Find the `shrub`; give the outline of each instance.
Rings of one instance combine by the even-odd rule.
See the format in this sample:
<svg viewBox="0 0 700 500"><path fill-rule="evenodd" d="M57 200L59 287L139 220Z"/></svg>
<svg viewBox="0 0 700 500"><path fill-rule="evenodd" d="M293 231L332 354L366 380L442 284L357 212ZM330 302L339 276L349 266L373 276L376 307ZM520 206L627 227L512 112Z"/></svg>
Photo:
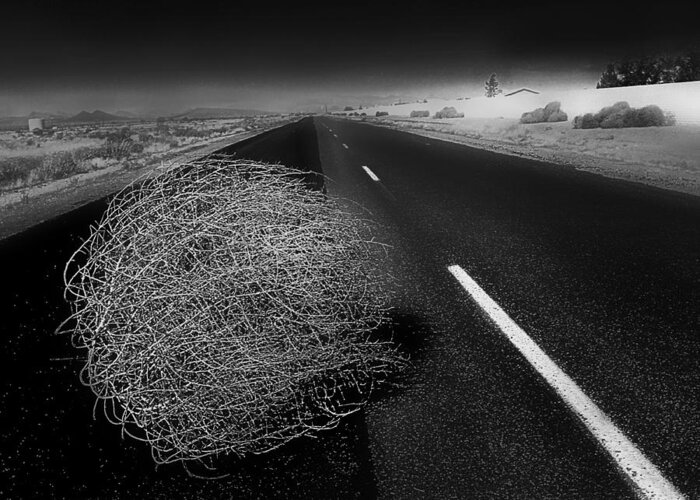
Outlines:
<svg viewBox="0 0 700 500"><path fill-rule="evenodd" d="M619 111L608 115L598 124L602 128L621 128L625 127L628 122L626 119L626 115L625 111Z"/></svg>
<svg viewBox="0 0 700 500"><path fill-rule="evenodd" d="M431 113L427 110L414 110L410 112L410 117L415 118L425 117L429 117Z"/></svg>
<svg viewBox="0 0 700 500"><path fill-rule="evenodd" d="M78 164L70 151L64 151L47 155L42 158L42 162L40 167L33 170L31 177L32 182L45 182L51 180L55 180L69 177L79 172Z"/></svg>
<svg viewBox="0 0 700 500"><path fill-rule="evenodd" d="M388 112L384 111L377 111L375 114L376 117L384 116L388 116L389 114Z"/></svg>
<svg viewBox="0 0 700 500"><path fill-rule="evenodd" d="M535 123L539 123L547 121L547 117L543 108L538 108L530 112L523 113L520 119L520 123L526 124Z"/></svg>
<svg viewBox="0 0 700 500"><path fill-rule="evenodd" d="M595 120L600 124L604 120L609 116L616 113L620 113L624 115L627 112L631 109L629 105L626 101L622 101L614 104L614 105L602 108L599 112L594 115Z"/></svg>
<svg viewBox="0 0 700 500"><path fill-rule="evenodd" d="M547 117L547 122L558 122L567 121L568 119L568 115L564 112L560 110L557 110L550 114L548 118Z"/></svg>
<svg viewBox="0 0 700 500"><path fill-rule="evenodd" d="M5 159L0 164L0 189L10 189L24 186L28 184L32 171L41 166L41 157L31 156L24 156L20 157L13 157Z"/></svg>
<svg viewBox="0 0 700 500"><path fill-rule="evenodd" d="M661 108L655 105L649 105L635 111L634 117L634 126L640 127L657 126L663 126L667 123L664 114Z"/></svg>
<svg viewBox="0 0 700 500"><path fill-rule="evenodd" d="M560 109L560 102L554 101L549 103L543 108L538 108L530 112L523 113L520 119L520 123L526 124L548 122L568 121L568 115Z"/></svg>
<svg viewBox="0 0 700 500"><path fill-rule="evenodd" d="M574 122L574 128L579 129L590 129L599 127L599 122L595 118L595 116L591 113L587 113L586 115L580 116L575 117Z"/></svg>
<svg viewBox="0 0 700 500"><path fill-rule="evenodd" d="M130 139L119 139L115 136L109 138L101 147L97 149L95 155L107 159L113 159L120 160L130 155L135 142Z"/></svg>
<svg viewBox="0 0 700 500"><path fill-rule="evenodd" d="M70 327L75 345L88 350L81 380L93 390L110 421L122 426L122 431L148 443L156 463L203 459L226 453L238 455L268 452L297 437L336 427L343 416L360 410L373 388L406 362L393 345L372 332L384 319L383 295L375 286L377 249L365 223L346 213L320 191L308 188L299 172L279 166L209 157L202 161L166 170L121 192L111 201L103 219L66 265L66 296L73 300Z"/></svg>
<svg viewBox="0 0 700 500"><path fill-rule="evenodd" d="M464 113L458 113L454 107L444 107L443 109L435 113L434 118L438 119L449 118L464 118Z"/></svg>
<svg viewBox="0 0 700 500"><path fill-rule="evenodd" d="M655 105L651 105L640 108L631 108L628 103L623 101L607 107L602 108L599 112L594 115L589 113L581 117L576 117L574 121L574 128L613 128L636 127L663 126L670 126L675 124L675 117L669 113L664 113L662 109Z"/></svg>
<svg viewBox="0 0 700 500"><path fill-rule="evenodd" d="M561 105L559 101L552 101L545 106L544 111L546 116L548 117L554 113L560 111L561 107Z"/></svg>

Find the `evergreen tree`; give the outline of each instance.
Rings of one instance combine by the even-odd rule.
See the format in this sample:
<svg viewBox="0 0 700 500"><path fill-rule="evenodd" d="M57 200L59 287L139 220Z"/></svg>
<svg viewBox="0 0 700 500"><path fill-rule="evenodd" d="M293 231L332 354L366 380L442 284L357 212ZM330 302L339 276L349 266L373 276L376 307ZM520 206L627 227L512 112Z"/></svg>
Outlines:
<svg viewBox="0 0 700 500"><path fill-rule="evenodd" d="M616 87L657 84L700 80L700 53L692 51L683 55L674 57L666 56L647 57L635 60L627 60L614 64L609 64L603 72L597 84L597 88Z"/></svg>
<svg viewBox="0 0 700 500"><path fill-rule="evenodd" d="M677 81L681 82L690 81L695 81L700 80L700 53L696 52L691 52L678 59L678 70Z"/></svg>
<svg viewBox="0 0 700 500"><path fill-rule="evenodd" d="M618 76L618 72L616 66L613 64L608 64L606 69L603 72L595 88L607 88L616 87L620 86L620 82Z"/></svg>
<svg viewBox="0 0 700 500"><path fill-rule="evenodd" d="M494 97L503 91L499 88L499 83L496 77L496 73L492 73L488 81L485 82L485 93L486 97Z"/></svg>

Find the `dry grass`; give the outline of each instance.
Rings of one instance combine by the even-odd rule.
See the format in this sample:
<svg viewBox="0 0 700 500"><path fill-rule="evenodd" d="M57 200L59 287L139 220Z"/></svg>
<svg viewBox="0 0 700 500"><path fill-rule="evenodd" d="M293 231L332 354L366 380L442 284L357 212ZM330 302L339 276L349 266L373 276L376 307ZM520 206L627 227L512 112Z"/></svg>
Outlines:
<svg viewBox="0 0 700 500"><path fill-rule="evenodd" d="M0 132L0 191L10 191L27 188L62 179L77 174L112 167L116 161L126 169L135 169L165 161L193 148L202 147L215 141L286 120L282 117L258 117L220 120L201 120L134 123L128 126L121 123L115 124L71 126L47 131L42 136L36 136L28 131Z"/></svg>

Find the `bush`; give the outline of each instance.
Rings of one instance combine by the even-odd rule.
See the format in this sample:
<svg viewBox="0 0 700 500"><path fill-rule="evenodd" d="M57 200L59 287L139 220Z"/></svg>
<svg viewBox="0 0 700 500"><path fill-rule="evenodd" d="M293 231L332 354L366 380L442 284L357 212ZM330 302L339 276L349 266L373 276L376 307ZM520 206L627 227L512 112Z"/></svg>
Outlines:
<svg viewBox="0 0 700 500"><path fill-rule="evenodd" d="M600 124L595 118L594 114L588 113L582 116L575 116L573 123L573 127L576 129L586 129L599 128Z"/></svg>
<svg viewBox="0 0 700 500"><path fill-rule="evenodd" d="M384 116L388 116L389 114L388 112L384 111L377 111L375 114L376 117Z"/></svg>
<svg viewBox="0 0 700 500"><path fill-rule="evenodd" d="M238 455L269 452L293 438L336 427L342 417L361 409L373 388L406 362L393 345L372 332L384 319L383 295L376 287L375 256L383 250L373 240L365 223L346 213L320 191L309 189L300 173L278 166L215 157L164 171L119 193L112 201L101 221L74 255L66 268L66 296L73 300L70 324L75 345L88 350L81 380L94 391L110 421L149 444L156 463L204 459L227 453Z"/></svg>
<svg viewBox="0 0 700 500"><path fill-rule="evenodd" d="M31 178L33 182L43 182L65 178L79 173L78 163L73 156L70 151L65 151L47 155L43 157L41 166L33 171Z"/></svg>
<svg viewBox="0 0 700 500"><path fill-rule="evenodd" d="M622 101L614 104L614 105L602 108L599 112L594 115L595 121L600 124L608 117L614 114L622 114L623 116L631 109L629 105L626 101Z"/></svg>
<svg viewBox="0 0 700 500"><path fill-rule="evenodd" d="M676 118L674 113L670 112L665 112L664 114L665 126L674 126L676 123Z"/></svg>
<svg viewBox="0 0 700 500"><path fill-rule="evenodd" d="M431 113L427 110L414 110L410 112L410 117L415 118L425 117L429 117Z"/></svg>
<svg viewBox="0 0 700 500"><path fill-rule="evenodd" d="M664 113L662 109L655 105L651 105L640 108L631 108L627 102L622 101L610 106L602 108L599 112L594 115L589 113L581 117L576 117L574 121L574 128L614 128L637 127L662 126L671 126L675 124L675 117L669 113Z"/></svg>
<svg viewBox="0 0 700 500"><path fill-rule="evenodd" d="M545 106L544 111L546 116L548 117L554 113L559 112L561 108L561 105L559 101L552 101Z"/></svg>
<svg viewBox="0 0 700 500"><path fill-rule="evenodd" d="M568 115L564 112L560 110L557 110L550 114L547 119L547 122L553 123L554 122L559 122L568 121Z"/></svg>
<svg viewBox="0 0 700 500"><path fill-rule="evenodd" d="M626 119L626 115L625 111L619 111L608 115L598 124L602 128L621 128L626 127L628 122Z"/></svg>
<svg viewBox="0 0 700 500"><path fill-rule="evenodd" d="M464 118L464 113L458 113L454 107L444 107L443 109L435 113L434 118L438 119L451 118Z"/></svg>
<svg viewBox="0 0 700 500"><path fill-rule="evenodd" d="M0 164L0 189L11 189L21 187L28 184L32 171L41 166L41 157L31 156L23 156L19 157L4 158Z"/></svg>
<svg viewBox="0 0 700 500"><path fill-rule="evenodd" d="M560 109L560 102L554 101L549 103L543 108L538 108L530 112L523 113L520 120L520 123L527 124L549 122L553 122L568 121L568 115Z"/></svg>
<svg viewBox="0 0 700 500"><path fill-rule="evenodd" d="M547 122L547 117L543 108L538 108L530 112L523 113L520 119L520 123L525 124Z"/></svg>
<svg viewBox="0 0 700 500"><path fill-rule="evenodd" d="M134 143L131 139L119 139L115 136L109 138L101 147L96 150L95 156L101 157L107 159L113 159L120 160L127 157L131 154Z"/></svg>
<svg viewBox="0 0 700 500"><path fill-rule="evenodd" d="M648 105L636 111L633 118L634 126L640 127L657 126L663 126L667 123L664 114L661 108L655 105Z"/></svg>

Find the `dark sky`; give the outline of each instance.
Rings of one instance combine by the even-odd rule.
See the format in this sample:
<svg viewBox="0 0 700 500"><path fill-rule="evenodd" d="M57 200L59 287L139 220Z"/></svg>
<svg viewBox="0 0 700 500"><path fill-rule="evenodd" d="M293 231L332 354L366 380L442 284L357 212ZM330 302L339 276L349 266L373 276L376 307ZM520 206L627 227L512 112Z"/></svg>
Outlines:
<svg viewBox="0 0 700 500"><path fill-rule="evenodd" d="M74 111L83 108L176 110L196 106L226 106L293 109L327 103L370 101L383 96L474 95L491 72L496 71L504 87L593 86L604 63L626 56L683 51L698 45L700 35L690 3L602 2L451 2L412 0L391 2L371 1L290 1L286 2L199 0L189 2L130 0L109 1L83 0L56 1L23 0L3 5L3 21L0 36L0 115L41 109Z"/></svg>

